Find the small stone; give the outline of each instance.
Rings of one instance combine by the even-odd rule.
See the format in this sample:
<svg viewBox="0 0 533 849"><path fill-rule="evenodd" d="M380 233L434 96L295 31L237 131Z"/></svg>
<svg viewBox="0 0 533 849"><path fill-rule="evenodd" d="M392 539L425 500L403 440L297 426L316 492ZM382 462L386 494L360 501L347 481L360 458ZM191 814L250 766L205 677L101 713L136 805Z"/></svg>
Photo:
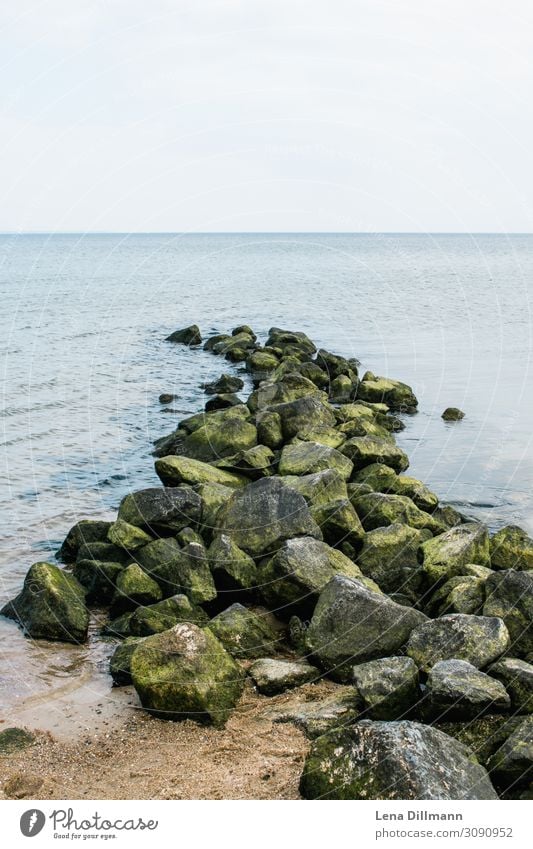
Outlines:
<svg viewBox="0 0 533 849"><path fill-rule="evenodd" d="M446 421L457 421L461 420L465 417L465 413L459 409L454 407L449 407L444 410L441 417Z"/></svg>
<svg viewBox="0 0 533 849"><path fill-rule="evenodd" d="M260 693L266 695L275 695L288 689L302 685L311 681L316 681L320 679L320 672L314 667L306 663L269 658L262 658L251 665L249 673Z"/></svg>
<svg viewBox="0 0 533 849"><path fill-rule="evenodd" d="M176 343L181 343L190 346L201 344L202 339L199 327L195 324L178 330L166 337L165 341Z"/></svg>

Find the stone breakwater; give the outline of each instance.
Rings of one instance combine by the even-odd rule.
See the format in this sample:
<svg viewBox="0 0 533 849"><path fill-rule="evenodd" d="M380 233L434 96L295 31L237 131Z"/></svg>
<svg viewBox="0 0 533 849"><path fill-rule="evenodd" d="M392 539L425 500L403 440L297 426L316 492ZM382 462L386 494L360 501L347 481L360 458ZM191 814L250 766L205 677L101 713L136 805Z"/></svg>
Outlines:
<svg viewBox="0 0 533 849"><path fill-rule="evenodd" d="M91 607L109 611L104 632L118 642L109 666L115 686L133 684L143 708L154 716L224 725L240 697L247 678L265 698L292 689L292 699L272 712L274 720L295 722L312 740L299 785L303 797L346 799L454 799L531 798L533 787L533 542L521 528L509 526L490 537L487 528L445 505L420 481L405 474L410 461L394 439L419 404L411 388L400 381L359 372L359 362L317 348L304 333L272 328L263 346L246 324L204 341L196 324L173 333L167 341L197 347L225 359L232 371L205 385L206 409L181 421L175 431L155 443L155 469L163 485L130 493L121 502L115 522L80 520L68 533L57 557L65 566L42 562L32 565L20 593L1 612L19 623L30 638L80 643L86 641ZM336 683L328 697L298 699L298 687L325 677ZM254 391L244 400L242 370L252 379Z"/></svg>

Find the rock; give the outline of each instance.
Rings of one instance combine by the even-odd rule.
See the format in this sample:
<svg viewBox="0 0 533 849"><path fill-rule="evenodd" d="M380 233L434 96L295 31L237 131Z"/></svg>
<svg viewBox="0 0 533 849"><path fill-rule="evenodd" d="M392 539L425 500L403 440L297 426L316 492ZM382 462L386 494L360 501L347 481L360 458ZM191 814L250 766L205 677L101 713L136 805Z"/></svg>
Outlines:
<svg viewBox="0 0 533 849"><path fill-rule="evenodd" d="M510 634L512 651L514 655L526 655L533 650L533 573L510 570L498 573L493 573L487 580L485 586L486 599L483 610L484 616L498 616L505 622Z"/></svg>
<svg viewBox="0 0 533 849"><path fill-rule="evenodd" d="M340 375L331 381L329 395L331 403L346 403L356 397L359 382L357 378L353 379L346 375Z"/></svg>
<svg viewBox="0 0 533 849"><path fill-rule="evenodd" d="M366 532L393 524L406 524L418 530L427 529L435 533L441 533L444 529L435 521L431 515L419 509L409 497L391 494L376 492L352 497L352 502L360 518Z"/></svg>
<svg viewBox="0 0 533 849"><path fill-rule="evenodd" d="M84 560L91 560L101 562L112 562L127 565L131 560L131 556L123 549L108 542L95 541L97 542L82 544L78 549L76 557L76 562Z"/></svg>
<svg viewBox="0 0 533 849"><path fill-rule="evenodd" d="M247 351L255 347L255 334L250 334L246 332L239 333L225 338L220 341L215 343L212 348L213 353L226 356L227 359L232 359L229 355L236 352L243 353L241 359L245 359L247 355Z"/></svg>
<svg viewBox="0 0 533 849"><path fill-rule="evenodd" d="M230 654L237 658L255 658L264 656L265 652L269 653L275 651L280 638L279 634L272 625L267 610L260 613L247 608L240 604L236 603L220 613L209 622L209 628Z"/></svg>
<svg viewBox="0 0 533 849"><path fill-rule="evenodd" d="M58 557L62 562L67 563L73 562L81 545L94 542L106 542L108 530L112 523L107 521L93 520L81 520L72 527L66 537L58 553Z"/></svg>
<svg viewBox="0 0 533 849"><path fill-rule="evenodd" d="M271 449L264 445L257 445L250 449L240 452L232 457L227 458L218 462L216 467L226 469L247 477L253 480L273 474L275 465L275 456Z"/></svg>
<svg viewBox="0 0 533 849"><path fill-rule="evenodd" d="M312 516L321 529L325 541L333 546L339 546L343 543L349 543L355 550L359 550L365 534L362 524L354 508L348 499L340 499L312 508Z"/></svg>
<svg viewBox="0 0 533 849"><path fill-rule="evenodd" d="M213 396L206 402L205 407L206 413L238 407L242 405L242 401L236 394L222 394Z"/></svg>
<svg viewBox="0 0 533 849"><path fill-rule="evenodd" d="M323 471L301 476L286 476L281 479L283 483L300 493L311 507L319 507L333 501L346 499L348 495L346 484L339 472L333 469L328 469Z"/></svg>
<svg viewBox="0 0 533 849"><path fill-rule="evenodd" d="M158 399L159 403L164 404L170 404L173 400L177 399L177 396L173 394L169 393L163 393L161 394L160 394Z"/></svg>
<svg viewBox="0 0 533 849"><path fill-rule="evenodd" d="M525 531L517 526L511 525L503 528L494 535L490 541L490 552L491 564L494 569L511 569L519 571L533 570L533 539L527 535Z"/></svg>
<svg viewBox="0 0 533 849"><path fill-rule="evenodd" d="M190 346L202 344L202 339L199 327L195 324L178 330L166 337L165 341L176 343L181 343Z"/></svg>
<svg viewBox="0 0 533 849"><path fill-rule="evenodd" d="M273 450L281 446L283 442L283 435L281 417L278 413L267 410L257 414L256 421L258 442L265 445Z"/></svg>
<svg viewBox="0 0 533 849"><path fill-rule="evenodd" d="M479 523L467 523L456 527L422 544L423 567L429 579L434 583L462 574L462 570L465 565L474 563L484 566L490 566L489 536L486 527Z"/></svg>
<svg viewBox="0 0 533 849"><path fill-rule="evenodd" d="M316 443L323 446L334 449L338 449L346 440L345 435L335 428L327 427L309 427L300 430L290 443L293 444L298 444L302 442Z"/></svg>
<svg viewBox="0 0 533 849"><path fill-rule="evenodd" d="M105 562L101 562L94 560L77 560L74 565L72 574L86 590L86 604L103 603L110 603L115 591L115 584L118 576L124 568L123 563Z"/></svg>
<svg viewBox="0 0 533 849"><path fill-rule="evenodd" d="M407 715L416 705L420 698L418 669L412 659L404 657L390 657L371 661L355 666L353 670L353 679L365 712L371 719L388 720L401 719Z"/></svg>
<svg viewBox="0 0 533 849"><path fill-rule="evenodd" d="M261 564L258 581L261 594L269 606L280 609L286 614L288 608L296 607L306 613L311 613L322 590L335 575L342 574L352 577L358 577L361 573L357 566L343 554L320 541L309 536L286 540L271 559Z"/></svg>
<svg viewBox="0 0 533 849"><path fill-rule="evenodd" d="M208 338L206 342L204 343L203 348L204 351L213 351L214 347L219 343L224 341L227 342L231 341L231 336L227 334L217 334Z"/></svg>
<svg viewBox="0 0 533 849"><path fill-rule="evenodd" d="M485 578L464 575L452 578L439 587L436 592L432 595L428 605L428 611L437 617L448 613L481 614L485 596L484 590Z"/></svg>
<svg viewBox="0 0 533 849"><path fill-rule="evenodd" d="M411 388L407 385L401 382L381 377L376 377L372 376L373 379L364 379L368 376L365 375L359 386L358 393L358 398L362 400L374 403L384 403L393 411L408 412L415 412L418 405L418 402Z"/></svg>
<svg viewBox="0 0 533 849"><path fill-rule="evenodd" d="M248 591L257 587L257 568L253 558L237 546L230 536L222 534L214 538L208 552L208 558L213 577L219 592Z"/></svg>
<svg viewBox="0 0 533 849"><path fill-rule="evenodd" d="M335 729L341 729L353 723L358 717L356 693L352 687L337 687L333 693L323 698L310 700L306 697L302 698L301 693L295 693L289 701L268 709L264 715L279 723L292 723L306 734L311 740L317 738Z"/></svg>
<svg viewBox="0 0 533 849"><path fill-rule="evenodd" d="M22 626L26 635L35 639L54 640L73 643L82 643L86 641L89 622L89 613L85 604L85 590L74 576L52 564L44 562L39 562L32 565L26 575L23 588L17 597L3 607L0 614L16 621Z"/></svg>
<svg viewBox="0 0 533 849"><path fill-rule="evenodd" d="M138 551L137 560L141 567L157 582L165 597L185 593L193 604L201 604L216 598L216 590L209 567L205 548L197 543L190 543L182 549L174 538L156 540Z"/></svg>
<svg viewBox="0 0 533 849"><path fill-rule="evenodd" d="M132 636L143 637L162 632L181 622L191 622L200 626L208 623L208 615L199 607L191 603L190 599L185 594L178 594L151 605L137 607L129 620L128 627L129 632Z"/></svg>
<svg viewBox="0 0 533 849"><path fill-rule="evenodd" d="M20 772L13 775L4 783L3 788L4 794L9 799L15 799L36 798L43 785L44 781L41 776Z"/></svg>
<svg viewBox="0 0 533 849"><path fill-rule="evenodd" d="M202 387L206 394L215 395L233 394L241 391L244 387L244 382L242 379L232 375L224 373L214 382L202 384Z"/></svg>
<svg viewBox="0 0 533 849"><path fill-rule="evenodd" d="M197 532L190 528L184 528L176 534L176 539L180 546L183 547L187 546L190 543L196 543L200 545L204 544L201 536Z"/></svg>
<svg viewBox="0 0 533 849"><path fill-rule="evenodd" d="M279 359L271 353L266 352L262 350L257 350L250 355L246 361L246 369L251 373L253 381L259 382L268 378L273 371L279 366Z"/></svg>
<svg viewBox="0 0 533 849"><path fill-rule="evenodd" d="M268 346L279 347L283 349L290 345L297 347L306 353L313 354L317 351L314 344L305 333L281 329L276 327L270 328L268 338L266 344Z"/></svg>
<svg viewBox="0 0 533 849"><path fill-rule="evenodd" d="M221 423L212 421L210 417L218 413L210 413L205 415L205 424L195 430L184 439L181 451L187 458L206 462L230 456L253 447L257 444L257 431L254 424L244 420L240 416L232 417L227 416ZM218 412L231 413L241 407L233 407Z"/></svg>
<svg viewBox="0 0 533 849"><path fill-rule="evenodd" d="M129 494L122 499L119 507L118 518L149 533L165 535L177 533L187 526L200 524L201 516L201 498L192 488L184 486L169 488L155 487L142 490Z"/></svg>
<svg viewBox="0 0 533 849"><path fill-rule="evenodd" d="M353 465L350 460L337 450L317 443L309 442L285 445L281 453L279 468L280 475L306 475L334 468L345 481L349 479L353 469Z"/></svg>
<svg viewBox="0 0 533 849"><path fill-rule="evenodd" d="M249 670L250 675L260 693L271 696L312 681L320 680L320 672L308 663L269 658L261 658L253 663Z"/></svg>
<svg viewBox="0 0 533 849"><path fill-rule="evenodd" d="M220 529L232 538L236 545L254 557L267 554L277 548L283 541L292 537L305 535L321 538L321 533L311 515L304 498L298 493L283 484L279 479L271 477L259 480L248 485L245 489L236 491L221 509L218 515Z"/></svg>
<svg viewBox="0 0 533 849"><path fill-rule="evenodd" d="M487 767L495 782L498 786L515 788L526 786L532 780L533 774L533 716L522 721L515 731L511 734L489 760Z"/></svg>
<svg viewBox="0 0 533 849"><path fill-rule="evenodd" d="M403 495L411 498L417 507L428 512L433 513L438 504L438 497L426 486L422 482L415 478L404 475L398 475L393 484L394 488L392 491L398 495Z"/></svg>
<svg viewBox="0 0 533 849"><path fill-rule="evenodd" d="M116 583L116 589L112 603L112 609L115 614L135 607L139 605L148 605L158 601L162 598L162 593L158 584L136 563L132 563L119 574Z"/></svg>
<svg viewBox="0 0 533 849"><path fill-rule="evenodd" d="M322 427L332 427L335 423L335 417L332 409L323 402L318 396L315 394L302 397L290 402L277 404L270 407L270 412L276 412L280 417L284 439L288 440L297 435L299 431L307 427L317 428ZM316 388L312 383L313 389L316 394Z"/></svg>
<svg viewBox="0 0 533 849"><path fill-rule="evenodd" d="M467 721L442 722L434 726L470 748L479 762L486 767L489 759L502 744L519 726L525 717L521 716L511 717L504 714L489 714Z"/></svg>
<svg viewBox="0 0 533 849"><path fill-rule="evenodd" d="M450 614L434 620L427 621L413 630L407 644L407 654L412 657L419 667L428 672L439 661L451 659L465 660L478 668L483 668L495 660L507 650L510 644L509 633L503 621L497 617Z"/></svg>
<svg viewBox="0 0 533 849"><path fill-rule="evenodd" d="M230 426L234 421L245 422L251 421L251 412L245 404L241 404L240 406L207 414L203 412L196 413L180 421L176 435L180 436L189 435L204 427L208 427L208 429L214 431L222 429L227 425ZM159 439L155 444L157 445L160 441Z"/></svg>
<svg viewBox="0 0 533 849"><path fill-rule="evenodd" d="M218 726L224 725L241 694L244 684L244 675L233 659L208 628L200 629L195 624L181 623L171 629L144 639L133 654L131 661L131 674L133 683L144 708L153 714L165 719L193 719L197 721L208 721Z"/></svg>
<svg viewBox="0 0 533 849"><path fill-rule="evenodd" d="M237 336L243 334L245 334L253 338L254 342L257 338L255 334L249 325L244 324L238 326L232 330L232 337Z"/></svg>
<svg viewBox="0 0 533 849"><path fill-rule="evenodd" d="M502 682L510 695L513 709L523 713L533 713L533 665L516 658L503 658L491 666L488 671L491 676Z"/></svg>
<svg viewBox="0 0 533 849"><path fill-rule="evenodd" d="M465 414L460 409L453 407L449 407L444 410L441 417L446 421L458 421L464 418Z"/></svg>
<svg viewBox="0 0 533 849"><path fill-rule="evenodd" d="M326 735L313 742L306 760L299 787L304 799L444 800L498 799L486 770L476 762L468 748L439 730L411 721L388 722L363 720L341 731Z"/></svg>
<svg viewBox="0 0 533 849"><path fill-rule="evenodd" d="M272 379L261 383L258 389L254 390L248 398L247 405L252 412L258 414L274 406L288 404L310 395L323 404L327 404L327 395L318 389L314 383L306 378L301 373L291 372L278 379L276 373L272 374Z"/></svg>
<svg viewBox="0 0 533 849"><path fill-rule="evenodd" d="M152 537L141 529L119 518L110 527L108 533L108 538L111 543L128 551L133 551L143 546L152 541Z"/></svg>
<svg viewBox="0 0 533 849"><path fill-rule="evenodd" d="M405 580L405 570L413 570L418 568L417 556L419 548L425 537L423 532L410 527L404 524L393 523L385 527L377 528L365 534L361 551L357 554L357 562L363 574L377 582L382 590L387 593L395 592L401 589Z"/></svg>
<svg viewBox="0 0 533 849"><path fill-rule="evenodd" d="M131 659L134 652L141 642L138 638L129 637L117 646L113 654L110 659L109 672L113 680L114 686L127 686L132 683L131 674Z"/></svg>
<svg viewBox="0 0 533 849"><path fill-rule="evenodd" d="M102 632L103 635L117 637L121 639L131 636L130 623L133 615L133 611L129 611L120 615L109 622L103 627Z"/></svg>
<svg viewBox="0 0 533 849"><path fill-rule="evenodd" d="M505 711L510 708L510 698L503 684L479 670L467 661L454 659L436 662L428 674L426 695L423 705L424 715L436 719L443 720L461 719L465 721L476 718L485 713Z"/></svg>
<svg viewBox="0 0 533 849"><path fill-rule="evenodd" d="M181 456L167 456L155 461L156 472L164 485L170 487L177 487L183 484L195 485L213 483L234 489L240 487L246 486L249 482L247 478L214 467L207 463Z"/></svg>
<svg viewBox="0 0 533 849"><path fill-rule="evenodd" d="M353 437L342 445L341 452L353 462L356 471L370 464L377 463L382 463L393 468L398 473L408 468L409 461L405 453L391 441L369 436L362 437Z"/></svg>
<svg viewBox="0 0 533 849"><path fill-rule="evenodd" d="M22 728L14 727L10 727L0 732L0 756L8 755L26 748L33 745L36 741L35 735Z"/></svg>
<svg viewBox="0 0 533 849"><path fill-rule="evenodd" d="M383 596L366 588L357 580L337 575L327 585L319 597L307 634L307 642L310 651L336 680L350 680L354 664L393 654L399 650L408 639L411 631L426 620L423 613L398 604Z"/></svg>
<svg viewBox="0 0 533 849"><path fill-rule="evenodd" d="M299 365L298 370L301 375L310 380L319 388L323 389L329 385L329 380L328 376L320 367L320 366L313 362L304 362Z"/></svg>

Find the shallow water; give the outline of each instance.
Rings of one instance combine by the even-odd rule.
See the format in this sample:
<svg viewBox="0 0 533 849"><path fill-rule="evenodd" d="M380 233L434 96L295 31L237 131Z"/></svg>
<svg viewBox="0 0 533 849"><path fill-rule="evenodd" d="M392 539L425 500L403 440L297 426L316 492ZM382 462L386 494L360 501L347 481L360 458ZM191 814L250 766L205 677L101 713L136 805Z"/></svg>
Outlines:
<svg viewBox="0 0 533 849"><path fill-rule="evenodd" d="M497 528L512 520L533 532L532 370L533 236L306 235L46 235L0 236L0 283L4 318L1 479L0 593L2 600L13 596L32 561L50 558L68 529L79 517L109 517L126 491L157 483L151 457L151 441L172 429L177 418L201 408L205 400L198 384L230 368L214 356L163 342L168 332L195 320L205 336L247 322L263 335L272 324L305 330L321 346L361 360L364 368L411 383L420 401L419 414L407 418L407 428L397 439L411 458L410 473L421 478L447 502ZM110 645L94 637L89 647L52 646L25 640L13 623L0 619L1 660L0 709L6 717L29 710L37 722L54 729L64 714L56 692L63 682L85 694L78 702L86 705L92 693L114 700L105 671ZM439 417L446 406L459 406L467 413L463 422L446 424ZM173 412L166 412L157 401L162 390L178 394ZM60 713L51 723L44 714Z"/></svg>

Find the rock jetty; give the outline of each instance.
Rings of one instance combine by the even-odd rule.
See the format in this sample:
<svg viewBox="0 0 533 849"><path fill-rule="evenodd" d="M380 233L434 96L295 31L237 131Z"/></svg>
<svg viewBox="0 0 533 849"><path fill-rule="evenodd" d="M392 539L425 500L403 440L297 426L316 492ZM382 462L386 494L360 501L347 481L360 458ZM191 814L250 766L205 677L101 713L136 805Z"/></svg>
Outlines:
<svg viewBox="0 0 533 849"><path fill-rule="evenodd" d="M155 469L162 485L129 493L121 500L115 522L81 520L69 531L54 563L35 563L30 569L20 593L1 612L19 623L30 638L78 643L86 641L92 607L108 610L104 632L117 642L109 668L115 686L133 685L143 708L156 717L224 725L246 686L255 688L268 706L272 695L292 691L285 709L268 708L276 721L294 721L311 738L301 780L301 795L315 799L465 799L530 798L533 766L533 540L520 527L507 526L494 533L445 504L422 482L406 474L410 460L395 440L419 405L412 388L403 382L361 371L359 362L317 347L305 333L272 327L263 345L247 324L204 340L197 324L171 333L166 340L225 360L224 368L201 388L207 397L205 406L154 445ZM334 690L321 700L298 699L298 691L327 676ZM453 408L443 418L458 420L463 414ZM175 397L163 392L162 403Z"/></svg>

